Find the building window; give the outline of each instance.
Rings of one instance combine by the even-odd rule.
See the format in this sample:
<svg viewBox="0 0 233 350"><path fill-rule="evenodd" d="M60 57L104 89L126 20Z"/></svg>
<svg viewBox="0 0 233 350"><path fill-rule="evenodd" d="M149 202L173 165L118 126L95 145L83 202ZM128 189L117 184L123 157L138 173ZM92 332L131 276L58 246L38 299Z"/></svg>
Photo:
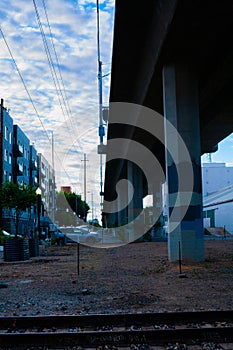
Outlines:
<svg viewBox="0 0 233 350"><path fill-rule="evenodd" d="M12 164L12 154L10 152L9 157L9 164Z"/></svg>
<svg viewBox="0 0 233 350"><path fill-rule="evenodd" d="M4 177L6 183L9 179L8 176L8 172L4 170Z"/></svg>
<svg viewBox="0 0 233 350"><path fill-rule="evenodd" d="M18 165L19 167L19 171L23 173L24 168L23 170L23 164L19 163Z"/></svg>
<svg viewBox="0 0 233 350"><path fill-rule="evenodd" d="M18 144L19 150L23 155L24 152L23 147L20 143Z"/></svg>
<svg viewBox="0 0 233 350"><path fill-rule="evenodd" d="M13 133L9 132L9 144L12 144L12 134Z"/></svg>
<svg viewBox="0 0 233 350"><path fill-rule="evenodd" d="M5 125L5 140L8 140L8 129Z"/></svg>
<svg viewBox="0 0 233 350"><path fill-rule="evenodd" d="M4 151L4 160L7 161L8 161L8 153L6 149Z"/></svg>

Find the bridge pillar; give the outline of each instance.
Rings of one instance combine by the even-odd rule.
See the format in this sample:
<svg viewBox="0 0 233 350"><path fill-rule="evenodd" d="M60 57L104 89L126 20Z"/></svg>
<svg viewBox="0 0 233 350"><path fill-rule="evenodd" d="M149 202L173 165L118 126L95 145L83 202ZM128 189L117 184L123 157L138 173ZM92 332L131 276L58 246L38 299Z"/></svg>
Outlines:
<svg viewBox="0 0 233 350"><path fill-rule="evenodd" d="M186 66L177 64L164 66L163 71L164 116L176 129L184 141L189 152L193 168L194 182L191 202L184 217L183 216L183 210L185 207L184 199L189 190L185 181L179 184L179 194L178 191L178 179L176 171L178 166L185 173L186 167L182 157L182 150L180 149L176 135L169 133L165 125L166 155L166 173L168 188L168 203L169 215L173 212L175 220L168 223L168 250L169 260L173 261L179 259L179 241L181 249L181 257L183 260L200 261L204 260L204 243L203 232L202 209L201 167L200 158L201 154L199 116L198 86L195 74ZM176 162L172 159L171 154L167 151L170 147L177 156ZM174 227L174 222L176 225L175 230ZM176 201L176 209L174 207Z"/></svg>
<svg viewBox="0 0 233 350"><path fill-rule="evenodd" d="M122 226L126 224L127 224L128 220L128 211L127 213L128 197L127 188L125 188L125 190L120 191L118 194L118 200L119 208L122 208L123 206L123 209L118 209L117 218L117 220L118 226Z"/></svg>
<svg viewBox="0 0 233 350"><path fill-rule="evenodd" d="M133 163L129 161L127 163L127 173L128 179L131 183L132 184L134 189L134 193L132 201L129 203L128 208L128 222L132 222L132 229L130 233L129 240L131 241L143 235L144 231L144 219L143 217L143 223L140 223L140 220L142 220L141 216L137 217L139 216L143 209L143 184L142 173L140 169ZM140 232L140 228L141 226L141 230ZM130 198L130 193L129 196Z"/></svg>
<svg viewBox="0 0 233 350"><path fill-rule="evenodd" d="M153 207L152 205L153 217L157 220L153 223L156 224L156 230L153 230L152 239L152 240L156 237L162 237L163 231L163 211L162 188L162 183L160 182L156 182L156 180L153 184L153 190L152 188L153 198Z"/></svg>

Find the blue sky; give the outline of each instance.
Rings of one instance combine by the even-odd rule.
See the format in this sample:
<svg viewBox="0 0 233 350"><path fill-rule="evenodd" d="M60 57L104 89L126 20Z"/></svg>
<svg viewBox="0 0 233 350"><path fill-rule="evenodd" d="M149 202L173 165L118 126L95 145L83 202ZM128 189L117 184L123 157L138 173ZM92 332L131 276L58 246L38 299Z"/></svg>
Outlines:
<svg viewBox="0 0 233 350"><path fill-rule="evenodd" d="M86 153L89 161L87 164L88 174L87 180L89 185L88 192L95 191L98 198L99 190L99 180L96 165L98 161L97 151L99 114L98 109L98 83L97 76L98 72L97 55L97 26L96 1L76 0L2 0L0 11L0 26L28 90L33 101L32 105L0 32L0 68L1 74L0 95L14 120L25 132L38 151L43 153L50 163L52 162L51 151L51 131L54 133L55 164L58 186L72 184L72 189L79 193L83 193L83 154ZM111 68L112 32L114 16L114 0L99 0L100 8L100 36L101 58L103 65L103 74L109 73ZM54 66L54 71L49 64L44 47L40 27L40 23L43 29ZM110 76L103 79L103 103L107 105L108 101L110 82ZM59 77L55 86L52 78L51 69L55 78ZM46 7L50 28L47 21L43 3ZM39 23L34 3L35 2L39 16ZM57 64L56 55L59 63L60 73Z"/></svg>
<svg viewBox="0 0 233 350"><path fill-rule="evenodd" d="M221 162L226 163L227 166L233 166L233 134L232 134L226 138L219 143L218 146L218 151L214 153L211 154L211 158L212 162ZM202 162L208 163L208 160L207 155L203 155L202 158Z"/></svg>
<svg viewBox="0 0 233 350"><path fill-rule="evenodd" d="M45 51L33 0L2 0L0 10L0 26L33 101L34 107L31 103L7 48L1 34L0 57L0 68L1 74L0 97L4 98L6 107L10 109L10 114L13 118L15 123L21 127L40 152L51 162L51 144L48 140L54 132L55 164L58 185L72 185L73 190L79 193L83 193L83 153L87 154L88 161L87 165L89 202L93 191L96 205L99 205L99 183L98 156L96 152L98 141L98 95L97 34L96 1L82 0L35 0L40 19L58 78L59 83L66 98L64 105L61 95L57 94L47 57ZM111 68L112 33L114 14L114 0L99 0L100 6L100 33L101 59L103 63L103 74L108 74ZM212 155L212 161L223 162L233 165L233 135L219 145L219 151ZM108 104L110 81L110 75L103 79L103 100L104 106ZM62 76L62 82L59 75L53 45L56 51ZM52 41L43 5L44 1L52 33ZM207 163L207 157L203 155L202 160ZM63 91L63 82L65 87Z"/></svg>

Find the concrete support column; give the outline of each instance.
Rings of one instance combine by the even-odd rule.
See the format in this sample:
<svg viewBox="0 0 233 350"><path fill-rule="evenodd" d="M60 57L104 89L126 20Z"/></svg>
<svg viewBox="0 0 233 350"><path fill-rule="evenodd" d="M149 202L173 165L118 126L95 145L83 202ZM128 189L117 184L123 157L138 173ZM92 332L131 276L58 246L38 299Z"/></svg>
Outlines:
<svg viewBox="0 0 233 350"><path fill-rule="evenodd" d="M128 160L127 167L127 173L128 179L131 183L133 186L134 191L133 200L129 203L128 208L128 222L132 222L132 228L130 231L129 235L129 240L131 241L143 235L144 225L144 216L142 219L142 216L138 217L142 211L143 209L143 184L142 173L138 167L133 163L129 161ZM130 193L128 193L128 197L132 197ZM130 191L130 187L128 190Z"/></svg>
<svg viewBox="0 0 233 350"><path fill-rule="evenodd" d="M164 116L176 129L184 141L189 152L193 170L193 177L194 181L191 202L183 218L184 200L185 196L190 194L190 189L185 182L179 183L176 169L179 167L185 174L187 163L185 164L182 155L182 150L178 141L177 134L169 132L165 122L166 162L166 171L168 190L168 207L169 217L173 211L173 217L177 225L174 229L174 222L168 222L168 248L169 260L173 261L179 259L179 243L180 241L182 259L192 261L202 261L204 258L204 243L203 232L202 209L201 167L200 158L201 154L200 139L199 113L198 92L198 88L196 76L189 68L182 64L164 65L163 72L164 110ZM176 162L172 157L168 149L172 150L176 157ZM176 207L174 207L176 201Z"/></svg>
<svg viewBox="0 0 233 350"><path fill-rule="evenodd" d="M127 187L123 187L121 192L120 190L119 194L118 192L118 208L124 208L122 209L118 209L118 214L117 212L118 220L118 226L122 226L126 224L127 224L128 220L128 210L127 212L128 198Z"/></svg>
<svg viewBox="0 0 233 350"><path fill-rule="evenodd" d="M153 231L153 235L152 239L156 238L157 237L161 237L163 232L163 208L162 183L160 182L154 182L153 185L153 217L157 219L155 223L153 224L156 224L156 231Z"/></svg>
<svg viewBox="0 0 233 350"><path fill-rule="evenodd" d="M154 182L153 187L153 209L156 216L157 217L159 217L162 211L162 183L158 182Z"/></svg>

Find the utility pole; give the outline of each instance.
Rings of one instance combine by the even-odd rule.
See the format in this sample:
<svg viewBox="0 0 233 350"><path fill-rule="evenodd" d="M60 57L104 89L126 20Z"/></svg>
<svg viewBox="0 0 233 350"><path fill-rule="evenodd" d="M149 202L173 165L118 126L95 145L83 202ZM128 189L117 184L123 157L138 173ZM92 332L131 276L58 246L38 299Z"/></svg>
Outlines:
<svg viewBox="0 0 233 350"><path fill-rule="evenodd" d="M97 13L97 44L98 66L98 77L99 99L99 133L100 143L98 147L98 154L100 154L100 199L101 213L103 209L103 198L104 194L103 189L103 156L106 152L103 142L103 139L105 135L104 123L103 118L103 108L102 87L102 77L103 79L102 70L102 63L100 53L100 25L99 4L99 0L96 1Z"/></svg>
<svg viewBox="0 0 233 350"><path fill-rule="evenodd" d="M91 194L92 202L92 222L93 224L94 216L94 208L93 195L93 190Z"/></svg>
<svg viewBox="0 0 233 350"><path fill-rule="evenodd" d="M52 132L52 222L54 225L55 219L55 176L54 159L54 141L53 130Z"/></svg>
<svg viewBox="0 0 233 350"><path fill-rule="evenodd" d="M86 157L86 155L84 152L84 159L80 161L83 161L84 163L84 220L86 223L86 162L88 161Z"/></svg>
<svg viewBox="0 0 233 350"><path fill-rule="evenodd" d="M1 99L1 112L0 129L0 191L2 190L3 174L3 143L4 125L4 101L5 100ZM0 228L2 228L2 222L3 224L2 215L2 207L0 204Z"/></svg>

